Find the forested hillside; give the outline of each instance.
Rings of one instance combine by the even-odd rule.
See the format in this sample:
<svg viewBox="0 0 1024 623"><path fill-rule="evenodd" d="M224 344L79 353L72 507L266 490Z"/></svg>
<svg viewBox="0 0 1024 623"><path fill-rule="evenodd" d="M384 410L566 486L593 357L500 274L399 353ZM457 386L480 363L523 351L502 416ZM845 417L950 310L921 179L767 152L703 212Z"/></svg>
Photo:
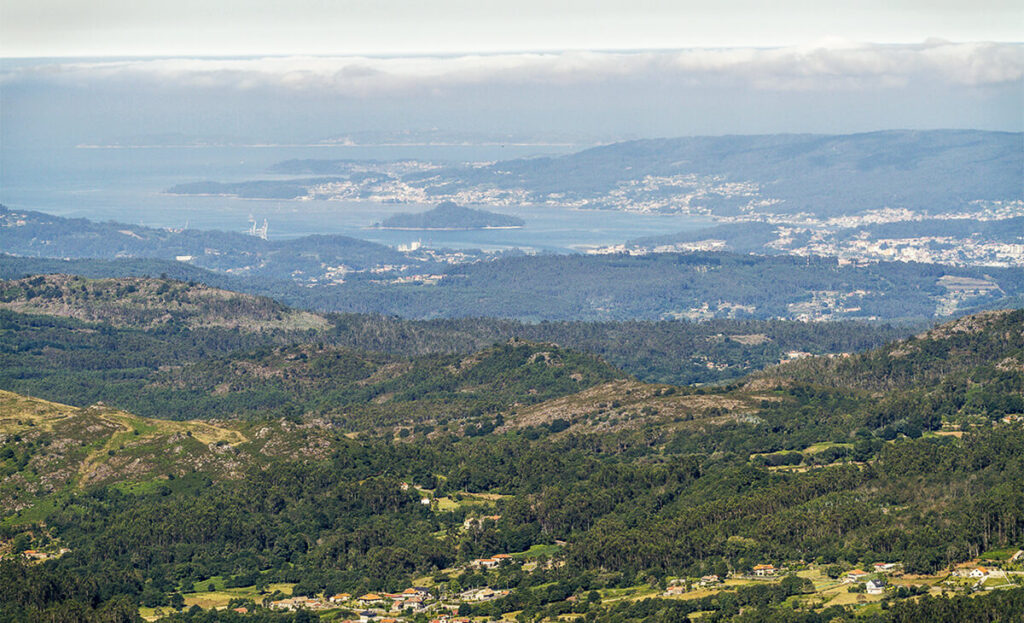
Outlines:
<svg viewBox="0 0 1024 623"><path fill-rule="evenodd" d="M895 262L863 266L843 265L833 258L805 257L763 257L723 253L669 253L640 256L542 256L505 259L450 268L437 286L415 285L385 290L370 284L353 282L349 288L352 298L336 309L363 312L374 311L412 317L498 316L537 321L567 319L602 320L691 318L776 318L818 320L861 319L917 319L937 317L945 302L957 301L951 308L989 303L1024 293L1024 269L956 268L942 265ZM946 276L978 280L975 286L960 289ZM327 292L310 291L311 301Z"/></svg>
<svg viewBox="0 0 1024 623"><path fill-rule="evenodd" d="M88 321L101 321L117 327L153 328L165 326L183 326L190 329L220 327L244 332L325 330L329 323L322 317L311 313L292 310L273 300L203 286L194 282L185 283L142 278L89 280L81 277L64 275L44 275L21 280L0 282L0 308L26 313L39 313Z"/></svg>
<svg viewBox="0 0 1024 623"><path fill-rule="evenodd" d="M923 384L933 384L956 375L986 373L1016 379L1024 370L1024 334L1021 329L1024 310L1003 310L976 314L942 325L924 333L906 338L852 358L820 358L791 363L764 373L767 378L776 377L839 387L879 390L906 389ZM976 381L968 384L975 387L980 383Z"/></svg>
<svg viewBox="0 0 1024 623"><path fill-rule="evenodd" d="M146 379L156 368L261 345L314 342L399 355L468 354L514 338L553 343L598 355L643 380L674 383L713 382L737 377L783 360L792 352L819 354L859 351L908 334L910 328L850 322L828 323L741 320L584 323L579 321L535 324L488 318L442 319L421 322L367 314L317 315L290 309L272 300L211 289L193 281L185 283L163 279L84 279L55 275L0 282L0 307L20 312L0 312L7 323L5 365L0 377L33 383L5 387L83 405L99 399L113 400L105 379ZM95 321L105 325L88 331L84 325L59 321L54 316ZM50 316L28 318L21 312L41 312ZM41 339L51 344L49 349L38 348ZM102 343L103 356L95 355Z"/></svg>
<svg viewBox="0 0 1024 623"><path fill-rule="evenodd" d="M70 370L91 357L108 357L129 370L131 349L103 350L132 335L140 367L151 367L158 339L177 360L133 378L96 369L93 389L130 397L136 408L78 408L7 393L0 402L0 551L11 553L0 565L0 618L17 621L131 620L140 613L173 621L342 619L368 607L382 617L389 609L357 596L419 585L428 595L424 605L396 611L406 621L426 621L447 605L463 616L540 621L576 614L589 621L681 621L697 611L708 620L819 622L857 615L868 621L922 621L946 613L1011 622L1024 608L1012 555L1024 544L1024 433L1021 420L1023 310L976 315L864 354L796 361L728 385L711 388L642 383L593 357L550 344L511 341L468 355L397 356L302 340L282 329L247 334L222 327L122 329L70 319L5 312L2 339L6 382L84 397L80 384L33 381L36 363L57 352ZM977 583L950 572L981 557L1002 575ZM863 596L864 581L842 579L876 563L891 565L867 576L884 580L882 593ZM306 595L300 615L274 609ZM1002 589L967 600L961 597L990 587ZM210 614L219 605L248 611ZM348 594L333 606L325 598Z"/></svg>
<svg viewBox="0 0 1024 623"><path fill-rule="evenodd" d="M293 306L327 312L377 313L419 319L487 316L534 322L577 320L754 319L919 321L944 318L980 307L1011 306L1024 295L1024 270L1001 260L1003 266L961 266L915 261L850 262L837 260L834 253L809 249L797 255L768 256L721 252L692 251L631 255L532 255L435 250L401 253L387 246L336 236L312 236L274 242L234 233L193 231L171 232L115 223L82 223L34 212L14 212L0 206L0 244L5 252L35 258L0 256L0 276L19 278L49 272L63 272L93 277L150 276L161 274L206 285L268 296ZM48 258L79 258L70 262Z"/></svg>

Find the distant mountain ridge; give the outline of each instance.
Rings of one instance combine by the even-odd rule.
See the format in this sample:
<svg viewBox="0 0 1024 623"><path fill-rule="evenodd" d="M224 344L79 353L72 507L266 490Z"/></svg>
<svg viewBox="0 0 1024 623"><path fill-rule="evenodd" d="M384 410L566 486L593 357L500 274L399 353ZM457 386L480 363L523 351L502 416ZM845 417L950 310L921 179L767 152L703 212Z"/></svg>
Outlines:
<svg viewBox="0 0 1024 623"><path fill-rule="evenodd" d="M688 174L707 179L693 183L697 195L687 205L698 204L717 215L737 214L756 201L781 201L768 211L785 214L806 212L822 216L835 216L886 207L946 211L975 200L1024 200L1024 189L1019 182L1024 174L1024 133L950 131L887 131L848 135L782 135L703 137L640 140L597 147L564 157L498 163L480 173L495 183L506 186L514 179L535 193L559 192L587 197L651 178L666 178L653 195L670 193L669 181L685 182ZM732 184L750 183L749 188L709 187L715 177ZM612 207L600 199L597 207ZM464 179L473 180L471 171Z"/></svg>
<svg viewBox="0 0 1024 623"><path fill-rule="evenodd" d="M276 165L292 174L334 174L338 177L219 184L214 181L171 190L175 192L221 193L263 197L393 201L402 202L422 193L438 200L498 206L526 203L639 212L708 214L718 216L770 214L792 217L806 214L827 218L889 208L923 211L933 215L961 211L975 202L1014 202L1024 200L1024 134L970 130L893 130L845 135L817 135L803 134L714 136L646 139L609 144L562 156L518 159L489 163L396 168L394 164L332 160L292 161Z"/></svg>

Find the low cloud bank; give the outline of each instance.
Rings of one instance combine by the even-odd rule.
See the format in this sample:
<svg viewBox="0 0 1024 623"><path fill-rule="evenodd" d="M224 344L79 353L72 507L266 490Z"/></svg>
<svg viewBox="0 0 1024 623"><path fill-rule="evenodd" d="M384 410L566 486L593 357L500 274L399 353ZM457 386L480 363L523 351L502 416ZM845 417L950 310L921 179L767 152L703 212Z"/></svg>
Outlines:
<svg viewBox="0 0 1024 623"><path fill-rule="evenodd" d="M1024 44L930 42L918 45L835 44L817 47L701 49L647 52L580 52L408 57L318 57L302 56L226 59L186 58L65 62L45 61L10 64L0 74L0 83L57 83L71 86L119 83L153 87L247 90L282 89L357 97L434 92L476 86L571 86L617 82L650 82L691 86L725 86L771 91L848 90L868 88L900 88L920 82L970 87L1005 86L1024 79Z"/></svg>

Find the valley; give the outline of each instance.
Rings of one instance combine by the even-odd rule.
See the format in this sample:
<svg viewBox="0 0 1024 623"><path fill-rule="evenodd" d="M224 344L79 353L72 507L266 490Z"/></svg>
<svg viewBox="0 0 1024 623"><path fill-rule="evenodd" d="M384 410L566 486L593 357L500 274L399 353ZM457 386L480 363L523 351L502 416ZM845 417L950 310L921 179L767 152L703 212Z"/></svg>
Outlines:
<svg viewBox="0 0 1024 623"><path fill-rule="evenodd" d="M266 299L165 279L42 276L0 284L7 310L0 312L0 488L3 609L26 616L77 606L89 617L134 616L172 621L249 615L277 619L532 620L640 621L735 617L749 611L816 622L846 615L873 622L956 607L1015 609L1019 590L1024 430L1024 311L981 312L881 346L858 325L828 325L853 348L826 356L800 355L719 383L699 386L639 380L591 353L515 336L531 326L491 321L427 323L303 313ZM718 326L694 353L708 357L716 344L753 351L781 341L795 353L817 348L812 324L770 322ZM686 324L605 326L645 341ZM576 345L595 348L598 325L561 325L562 337L589 331ZM514 335L458 353L448 349L504 330ZM44 581L60 587L62 597L41 599L26 589ZM96 590L123 585L120 598ZM150 314L165 303L168 317Z"/></svg>

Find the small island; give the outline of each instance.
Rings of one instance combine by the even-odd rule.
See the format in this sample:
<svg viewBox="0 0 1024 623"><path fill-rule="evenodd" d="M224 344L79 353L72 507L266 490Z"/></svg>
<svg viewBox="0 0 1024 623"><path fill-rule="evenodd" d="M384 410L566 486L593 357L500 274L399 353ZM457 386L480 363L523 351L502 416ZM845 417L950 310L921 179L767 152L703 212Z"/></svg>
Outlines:
<svg viewBox="0 0 1024 623"><path fill-rule="evenodd" d="M372 228L400 230L466 230L489 229L505 229L522 228L526 222L518 217L463 207L447 201L439 204L436 208L420 213L404 213L396 214L381 222L374 224Z"/></svg>

